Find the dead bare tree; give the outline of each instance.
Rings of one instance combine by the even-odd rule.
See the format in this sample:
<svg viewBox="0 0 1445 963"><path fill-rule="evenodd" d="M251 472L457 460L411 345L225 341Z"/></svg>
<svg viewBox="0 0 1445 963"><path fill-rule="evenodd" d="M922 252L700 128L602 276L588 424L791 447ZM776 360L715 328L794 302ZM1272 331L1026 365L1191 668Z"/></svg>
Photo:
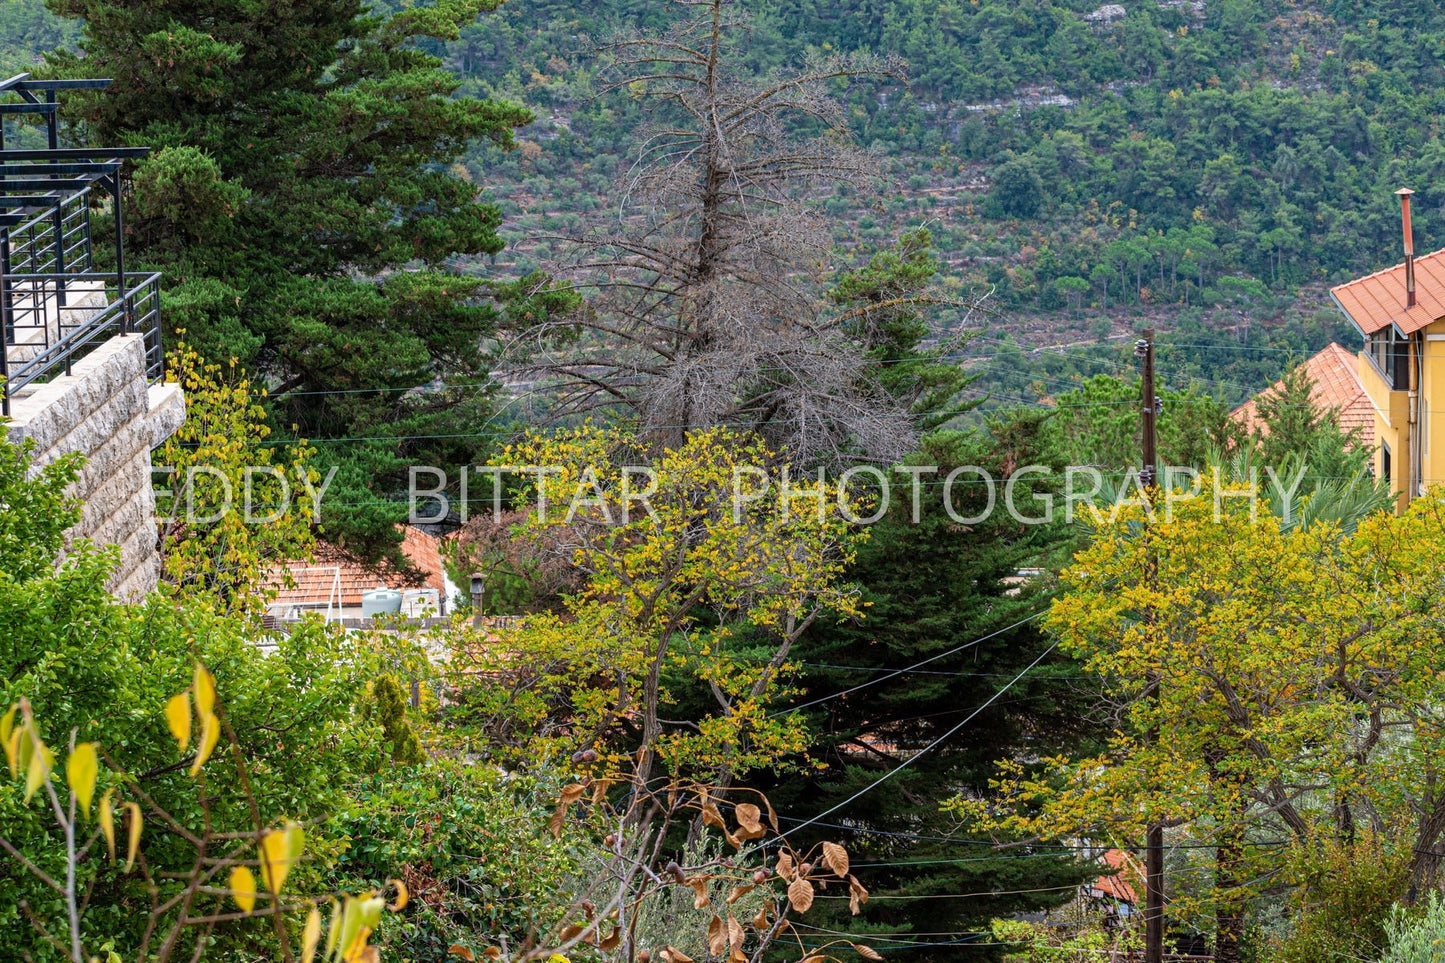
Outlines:
<svg viewBox="0 0 1445 963"><path fill-rule="evenodd" d="M898 391L899 378L879 379L879 364L896 363L880 340L890 326L875 318L932 301L922 286L863 303L829 301L824 292L833 235L807 199L839 183L871 184L877 175L875 157L854 145L833 86L859 76L902 78L898 60L864 55L814 58L790 74L761 81L739 77L729 60L747 22L730 0L678 0L686 15L663 36L630 35L607 44L609 92L624 90L650 104L655 122L640 137L643 149L618 184L618 205L606 224L570 240L573 258L557 271L586 295L577 314L517 331L503 356L512 369L553 385L559 417L618 408L662 443L676 445L689 428L718 425L756 430L800 464L894 459L909 449L915 435L911 408L927 387Z"/></svg>

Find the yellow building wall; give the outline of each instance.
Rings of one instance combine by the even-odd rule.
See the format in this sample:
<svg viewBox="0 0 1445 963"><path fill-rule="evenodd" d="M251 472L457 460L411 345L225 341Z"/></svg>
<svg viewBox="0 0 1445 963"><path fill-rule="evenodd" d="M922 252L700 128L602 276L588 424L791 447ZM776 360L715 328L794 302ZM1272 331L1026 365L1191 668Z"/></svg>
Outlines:
<svg viewBox="0 0 1445 963"><path fill-rule="evenodd" d="M1438 323L1426 329L1421 386L1420 413L1422 424L1422 477L1426 485L1445 485L1445 325ZM1443 339L1439 341L1429 340L1432 334Z"/></svg>
<svg viewBox="0 0 1445 963"><path fill-rule="evenodd" d="M1397 507L1403 508L1406 500L1404 491L1410 456L1408 441L1408 392L1404 390L1391 390L1367 354L1360 352L1357 360L1359 377L1375 408L1375 427L1376 449L1374 456L1375 478L1381 478L1384 472L1385 448L1389 450L1391 491L1397 495ZM1429 447L1445 450L1445 443Z"/></svg>

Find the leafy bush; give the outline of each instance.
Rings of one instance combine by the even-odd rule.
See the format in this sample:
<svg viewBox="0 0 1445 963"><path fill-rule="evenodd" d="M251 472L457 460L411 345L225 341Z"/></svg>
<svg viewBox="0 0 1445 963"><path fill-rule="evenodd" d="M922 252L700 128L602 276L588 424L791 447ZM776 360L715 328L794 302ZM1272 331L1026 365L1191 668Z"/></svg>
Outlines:
<svg viewBox="0 0 1445 963"><path fill-rule="evenodd" d="M1432 893L1422 912L1412 912L1400 906L1392 907L1384 926L1388 947L1387 952L1379 959L1379 963L1442 963L1445 959L1445 900L1437 893Z"/></svg>
<svg viewBox="0 0 1445 963"><path fill-rule="evenodd" d="M349 840L336 867L343 881L356 889L379 885L390 877L401 877L413 896L406 913L383 924L382 937L399 960L444 962L455 943L481 950L483 943L519 947L532 935L555 931L572 901L586 837L574 824L558 838L548 831L558 788L546 777L512 776L494 767L440 757L419 766L385 770L361 782L354 805L328 827Z"/></svg>
<svg viewBox="0 0 1445 963"><path fill-rule="evenodd" d="M1296 898L1295 927L1269 957L1275 963L1311 963L1331 959L1374 959L1386 943L1386 923L1391 920L1396 896L1403 891L1409 851L1396 852L1386 848L1378 838L1369 835L1351 845L1325 842L1316 848L1301 848L1291 868L1295 877L1304 884Z"/></svg>

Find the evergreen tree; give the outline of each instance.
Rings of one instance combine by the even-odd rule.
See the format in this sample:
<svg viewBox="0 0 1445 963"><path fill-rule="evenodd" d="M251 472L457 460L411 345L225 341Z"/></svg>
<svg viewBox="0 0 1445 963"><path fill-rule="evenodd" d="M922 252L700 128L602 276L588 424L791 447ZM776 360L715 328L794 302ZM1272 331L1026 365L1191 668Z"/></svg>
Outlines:
<svg viewBox="0 0 1445 963"><path fill-rule="evenodd" d="M1369 460L1370 452L1361 444L1358 429L1342 432L1337 421L1337 411L1320 407L1313 400L1315 384L1305 365L1293 366L1281 379L1277 386L1259 395L1256 403L1259 421L1251 439L1263 465L1279 466L1292 459L1303 459L1312 475L1347 479L1361 471Z"/></svg>
<svg viewBox="0 0 1445 963"><path fill-rule="evenodd" d="M360 0L119 0L49 0L54 11L85 21L81 52L49 55L55 74L114 77L114 86L74 101L94 143L146 144L156 151L135 168L126 247L136 263L165 272L167 320L208 358L235 358L270 381L279 422L323 443L320 460L345 466L331 495L337 502L376 502L364 487L379 472L383 493L404 455L421 460L475 455L475 447L406 446L406 436L464 434L487 409L485 339L502 313L486 281L457 272L450 258L500 252L500 211L449 166L478 138L510 146L513 129L531 120L527 109L508 103L452 95L460 83L429 50L496 4L496 0L449 0L375 17ZM334 513L327 519L332 538L373 551L386 543L395 512L386 507ZM469 387L418 394L410 390L441 381ZM357 437L371 443L327 447L324 440Z"/></svg>
<svg viewBox="0 0 1445 963"><path fill-rule="evenodd" d="M803 844L813 837L839 839L868 871L874 897L863 915L850 922L844 902L827 926L925 934L986 930L988 919L1062 902L1076 882L1099 869L1079 864L1060 847L993 850L991 840L950 838L952 819L939 812L943 801L960 792L983 791L998 759L1044 755L1064 744L1077 745L1085 724L1078 666L1054 655L1025 671L1050 645L1030 618L1048 608L1047 579L1018 582L1018 569L1041 564L1066 534L1056 525L1025 526L1008 515L1000 481L993 513L979 523L962 525L945 513L942 479L957 465L978 465L999 478L1042 458L1039 417L1028 415L992 424L987 432L932 434L909 463L939 467L919 480L918 524L913 523L910 479L902 471L891 476L889 508L861 549L851 575L862 587L865 619L817 627L794 650L804 669L799 705L816 736L812 757L826 766L809 779L787 778L770 793L791 839ZM965 473L951 489L955 515L969 520L986 512L988 492L974 473ZM1041 474L1017 486L1014 500L1021 515L1043 514L1033 496L1052 490ZM919 941L943 944L921 953L927 959L946 959L948 940L922 936ZM931 659L918 670L889 677L889 671ZM842 803L816 825L798 826Z"/></svg>

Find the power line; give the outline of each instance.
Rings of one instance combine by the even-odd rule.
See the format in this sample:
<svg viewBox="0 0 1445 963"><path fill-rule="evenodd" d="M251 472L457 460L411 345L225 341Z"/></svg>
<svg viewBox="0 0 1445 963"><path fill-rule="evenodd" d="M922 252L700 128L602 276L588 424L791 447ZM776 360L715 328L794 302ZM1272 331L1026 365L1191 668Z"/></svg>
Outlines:
<svg viewBox="0 0 1445 963"><path fill-rule="evenodd" d="M1058 646L1057 640L1048 646L1036 658L986 701L953 727L876 780L842 801L810 819L798 824L797 828L805 828L818 820L843 808L898 774L924 755L954 735L991 705L1036 666ZM1028 621L1044 613L1040 612L1022 621Z"/></svg>
<svg viewBox="0 0 1445 963"><path fill-rule="evenodd" d="M906 667L892 671L888 674L841 691L809 701L797 706L770 714L769 718L790 714L864 689L954 654L1013 630L1046 614L1046 609L1034 613L1012 624L996 630L978 638L932 656Z"/></svg>

